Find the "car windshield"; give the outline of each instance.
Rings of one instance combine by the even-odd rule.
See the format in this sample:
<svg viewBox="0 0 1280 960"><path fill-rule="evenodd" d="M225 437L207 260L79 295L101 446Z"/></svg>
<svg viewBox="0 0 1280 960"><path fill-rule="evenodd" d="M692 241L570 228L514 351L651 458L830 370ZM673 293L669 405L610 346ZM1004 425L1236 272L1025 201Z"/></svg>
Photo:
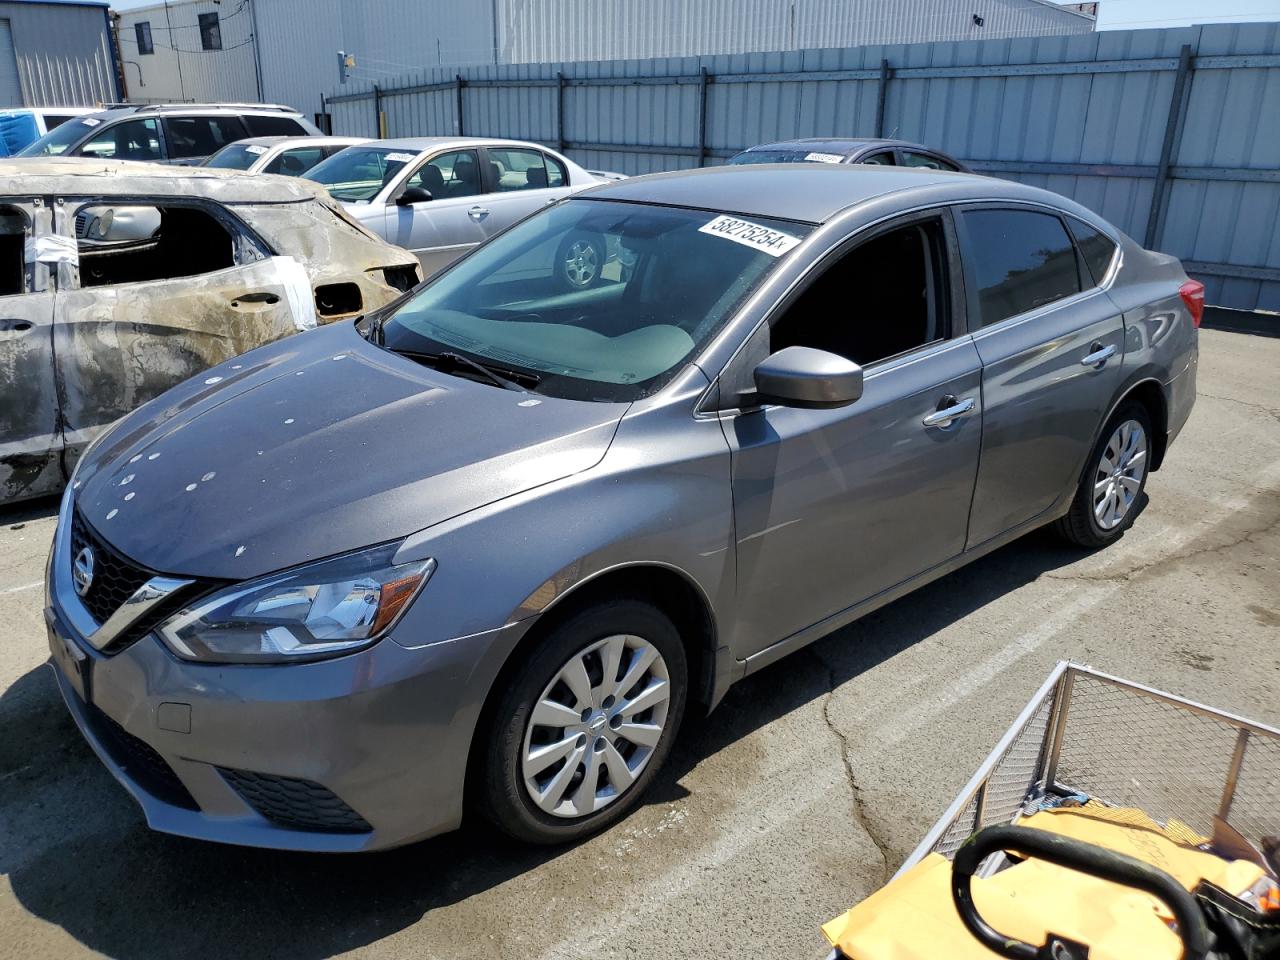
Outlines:
<svg viewBox="0 0 1280 960"><path fill-rule="evenodd" d="M422 288L380 325L381 343L393 351L436 358L442 353L460 353L510 377L523 376L536 392L573 399L624 403L649 395L671 379L718 330L779 261L812 227L788 221L634 203L578 199L558 204L508 230Z"/></svg>
<svg viewBox="0 0 1280 960"><path fill-rule="evenodd" d="M816 152L800 148L790 148L775 150L757 150L745 151L734 156L727 162L731 165L811 162L840 162L832 159L840 155L823 152Z"/></svg>
<svg viewBox="0 0 1280 960"><path fill-rule="evenodd" d="M101 120L93 115L73 119L61 124L24 148L15 155L21 157L44 157L61 155L100 125Z"/></svg>
<svg viewBox="0 0 1280 960"><path fill-rule="evenodd" d="M375 197L391 179L395 177L405 165L416 158L417 152L389 148L354 146L341 151L307 171L305 177L326 186L335 199L348 202L368 201Z"/></svg>
<svg viewBox="0 0 1280 960"><path fill-rule="evenodd" d="M239 170L246 170L268 150L267 146L241 143L233 143L224 147L206 160L202 165L208 167Z"/></svg>

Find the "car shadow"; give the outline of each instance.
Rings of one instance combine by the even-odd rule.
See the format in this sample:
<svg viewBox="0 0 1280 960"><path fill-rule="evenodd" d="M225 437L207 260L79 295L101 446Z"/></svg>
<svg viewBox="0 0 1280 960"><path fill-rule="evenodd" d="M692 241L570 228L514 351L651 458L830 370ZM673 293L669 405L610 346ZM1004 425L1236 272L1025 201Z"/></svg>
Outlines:
<svg viewBox="0 0 1280 960"><path fill-rule="evenodd" d="M170 837L148 831L138 809L94 757L67 715L47 665L23 675L0 700L0 818L8 833L0 844L0 866L21 906L94 950L122 958L249 954L310 960L371 944L418 922L429 912L495 887L568 854L572 848L533 848L517 844L474 821L455 833L396 850L358 856L322 856L236 848ZM1080 558L1083 554L1038 531L874 613L736 685L711 717L690 719L646 803L667 803L687 795L692 768L742 737L804 705L1041 574ZM643 842L664 843L656 834Z"/></svg>

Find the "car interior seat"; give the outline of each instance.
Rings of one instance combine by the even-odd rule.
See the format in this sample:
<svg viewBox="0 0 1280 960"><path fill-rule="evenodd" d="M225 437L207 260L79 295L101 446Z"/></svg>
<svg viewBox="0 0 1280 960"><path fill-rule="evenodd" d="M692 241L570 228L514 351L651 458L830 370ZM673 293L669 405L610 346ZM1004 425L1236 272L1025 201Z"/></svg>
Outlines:
<svg viewBox="0 0 1280 960"><path fill-rule="evenodd" d="M525 171L528 185L530 189L540 189L548 187L548 176L545 167L530 167Z"/></svg>

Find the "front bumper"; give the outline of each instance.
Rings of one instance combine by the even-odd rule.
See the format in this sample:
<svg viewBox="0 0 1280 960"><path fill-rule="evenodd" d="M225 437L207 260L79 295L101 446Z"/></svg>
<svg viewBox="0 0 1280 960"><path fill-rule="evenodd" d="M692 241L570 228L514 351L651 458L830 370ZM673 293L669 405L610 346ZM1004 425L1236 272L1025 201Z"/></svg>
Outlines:
<svg viewBox="0 0 1280 960"><path fill-rule="evenodd" d="M404 844L455 828L460 823L467 761L473 730L492 676L486 664L503 659L528 622L457 640L411 650L387 640L352 655L315 663L246 666L181 662L151 634L110 657L90 648L61 615L55 599L46 611L52 665L67 708L97 755L139 803L152 829L204 840L281 849L332 852L372 850Z"/></svg>

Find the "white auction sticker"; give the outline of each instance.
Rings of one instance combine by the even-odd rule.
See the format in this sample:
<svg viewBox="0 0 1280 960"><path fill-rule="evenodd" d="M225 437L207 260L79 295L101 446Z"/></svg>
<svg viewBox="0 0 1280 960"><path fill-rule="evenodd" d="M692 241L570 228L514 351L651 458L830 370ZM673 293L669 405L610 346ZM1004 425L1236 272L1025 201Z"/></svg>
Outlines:
<svg viewBox="0 0 1280 960"><path fill-rule="evenodd" d="M777 257L784 254L801 242L800 238L745 220L725 215L721 215L699 228L699 232L722 237Z"/></svg>
<svg viewBox="0 0 1280 960"><path fill-rule="evenodd" d="M841 155L817 152L809 152L804 158L804 160L810 162L829 163L838 164L843 162L844 157Z"/></svg>
<svg viewBox="0 0 1280 960"><path fill-rule="evenodd" d="M246 153L257 155L261 155L266 153L268 148L260 145L250 145L245 148Z"/></svg>
<svg viewBox="0 0 1280 960"><path fill-rule="evenodd" d="M416 154L406 153L388 153L385 158L388 162L395 162L406 163L412 161Z"/></svg>
<svg viewBox="0 0 1280 960"><path fill-rule="evenodd" d="M101 120L92 117L82 118L81 123L86 126L93 127L100 124Z"/></svg>

